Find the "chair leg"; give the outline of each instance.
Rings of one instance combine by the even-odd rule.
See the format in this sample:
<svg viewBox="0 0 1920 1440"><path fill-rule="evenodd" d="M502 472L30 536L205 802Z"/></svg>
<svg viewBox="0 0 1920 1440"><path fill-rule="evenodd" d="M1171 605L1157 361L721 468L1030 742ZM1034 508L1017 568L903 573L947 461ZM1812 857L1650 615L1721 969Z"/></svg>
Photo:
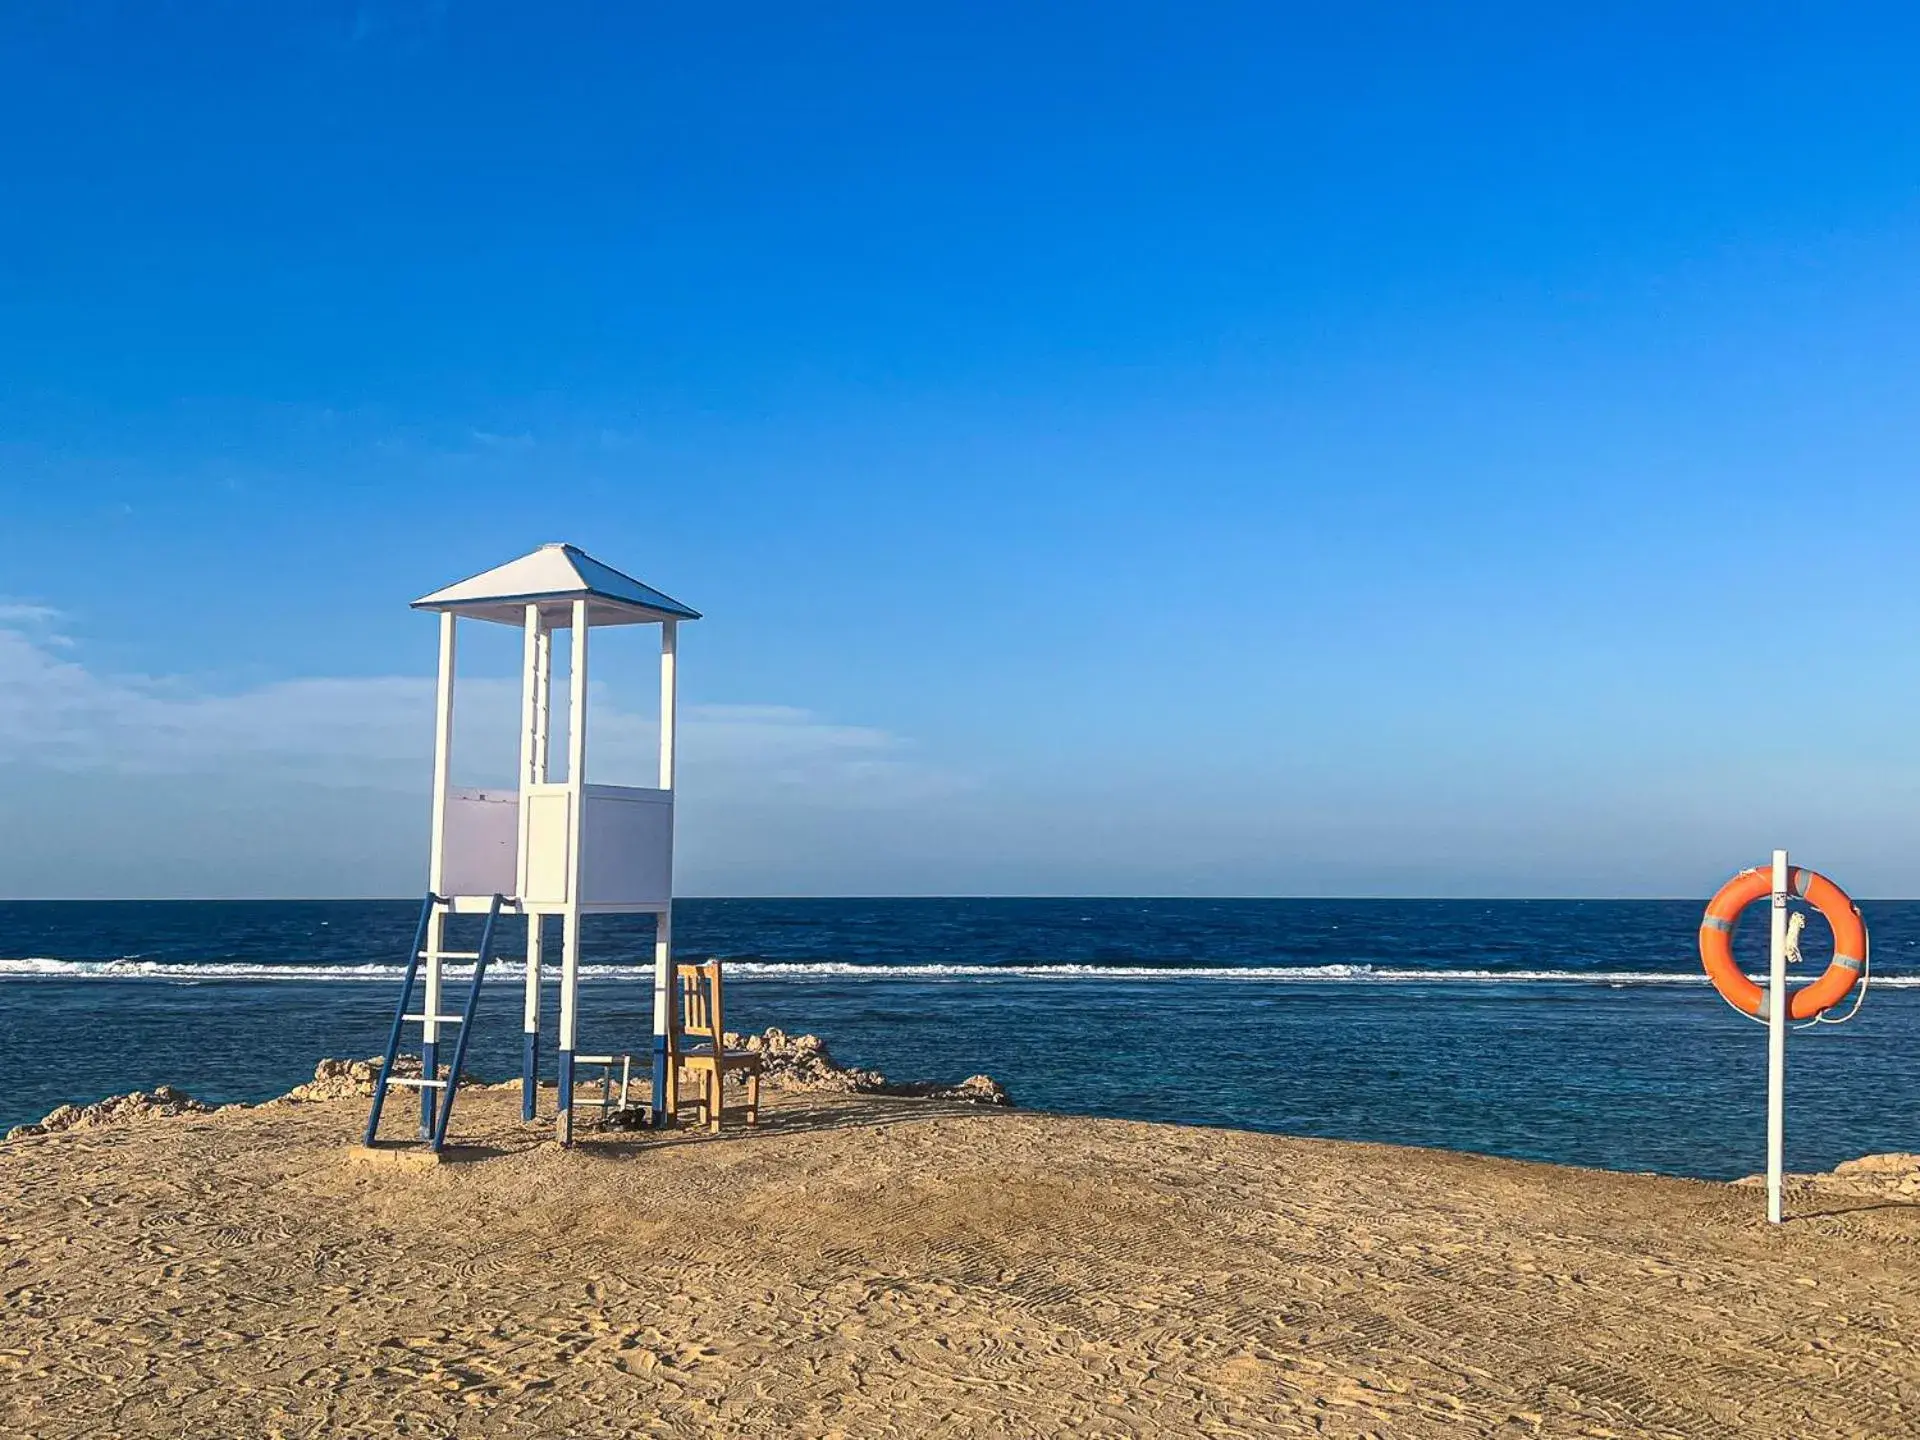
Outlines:
<svg viewBox="0 0 1920 1440"><path fill-rule="evenodd" d="M756 1069L747 1073L746 1123L749 1127L757 1126L759 1117L760 1075Z"/></svg>
<svg viewBox="0 0 1920 1440"><path fill-rule="evenodd" d="M717 1063L709 1072L708 1083L711 1093L711 1104L709 1112L709 1129L711 1133L720 1133L722 1126L722 1117L724 1098L724 1072Z"/></svg>

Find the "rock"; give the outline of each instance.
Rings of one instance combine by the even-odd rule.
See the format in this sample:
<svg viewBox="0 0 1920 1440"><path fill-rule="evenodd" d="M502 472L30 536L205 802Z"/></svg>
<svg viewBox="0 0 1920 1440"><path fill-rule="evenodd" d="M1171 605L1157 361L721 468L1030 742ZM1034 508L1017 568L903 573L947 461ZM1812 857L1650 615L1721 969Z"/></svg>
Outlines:
<svg viewBox="0 0 1920 1440"><path fill-rule="evenodd" d="M1865 1156L1839 1163L1831 1172L1786 1174L1783 1179L1788 1188L1808 1192L1826 1190L1857 1195L1908 1197L1920 1195L1920 1153L1890 1152ZM1765 1175L1752 1175L1732 1183L1744 1186L1765 1186Z"/></svg>
<svg viewBox="0 0 1920 1440"><path fill-rule="evenodd" d="M307 1102L371 1097L384 1057L374 1056L361 1060L323 1058L316 1066L313 1080L297 1086L281 1099L290 1101ZM402 1055L396 1060L395 1075L418 1076L421 1072L418 1057Z"/></svg>
<svg viewBox="0 0 1920 1440"><path fill-rule="evenodd" d="M364 1059L323 1058L316 1066L313 1080L297 1086L282 1097L280 1101L307 1102L371 1098L383 1061L383 1056L371 1056ZM403 1054L396 1058L395 1076L418 1076L422 1072L418 1056ZM518 1089L518 1079L490 1086L467 1071L462 1076L461 1086L491 1089Z"/></svg>
<svg viewBox="0 0 1920 1440"><path fill-rule="evenodd" d="M975 1075L954 1086L943 1085L936 1082L884 1082L874 1088L874 1092L897 1097L950 1100L976 1104L1011 1106L1012 1102L1006 1090L989 1076Z"/></svg>
<svg viewBox="0 0 1920 1440"><path fill-rule="evenodd" d="M763 1083L771 1090L798 1093L866 1093L918 1098L935 1098L1003 1106L1013 1104L1005 1089L987 1075L974 1075L952 1087L934 1082L893 1082L876 1070L838 1065L819 1036L807 1034L791 1036L775 1026L758 1035L741 1035L730 1032L724 1036L724 1047L761 1054L763 1065Z"/></svg>
<svg viewBox="0 0 1920 1440"><path fill-rule="evenodd" d="M1903 1175L1908 1174L1920 1175L1920 1154L1904 1152L1892 1152L1864 1156L1838 1164L1832 1173L1836 1175L1889 1174Z"/></svg>
<svg viewBox="0 0 1920 1440"><path fill-rule="evenodd" d="M751 1051L762 1055L763 1083L771 1090L798 1092L832 1092L849 1093L869 1091L885 1084L885 1077L874 1071L839 1065L833 1060L823 1040L813 1035L790 1036L775 1026L758 1035L742 1036L728 1031L723 1042L726 1048Z"/></svg>
<svg viewBox="0 0 1920 1440"><path fill-rule="evenodd" d="M943 1097L970 1101L974 1103L1001 1106L1012 1106L1012 1100L1006 1089L991 1077L984 1074L976 1074L963 1080Z"/></svg>
<svg viewBox="0 0 1920 1440"><path fill-rule="evenodd" d="M213 1108L175 1087L162 1085L149 1092L135 1092L109 1097L85 1106L68 1104L59 1106L39 1122L13 1127L4 1138L11 1139L121 1124L144 1118L208 1113Z"/></svg>

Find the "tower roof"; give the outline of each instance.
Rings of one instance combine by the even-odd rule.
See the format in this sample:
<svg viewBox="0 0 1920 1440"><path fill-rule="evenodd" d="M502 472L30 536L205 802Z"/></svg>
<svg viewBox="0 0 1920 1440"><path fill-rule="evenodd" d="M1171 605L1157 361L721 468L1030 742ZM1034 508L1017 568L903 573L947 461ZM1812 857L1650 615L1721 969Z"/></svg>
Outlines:
<svg viewBox="0 0 1920 1440"><path fill-rule="evenodd" d="M698 612L590 556L571 544L556 543L412 601L412 607L518 626L523 624L527 604L562 607L583 599L591 602L590 623L596 625L645 623L701 618ZM571 622L570 611L551 617L548 623L564 627Z"/></svg>

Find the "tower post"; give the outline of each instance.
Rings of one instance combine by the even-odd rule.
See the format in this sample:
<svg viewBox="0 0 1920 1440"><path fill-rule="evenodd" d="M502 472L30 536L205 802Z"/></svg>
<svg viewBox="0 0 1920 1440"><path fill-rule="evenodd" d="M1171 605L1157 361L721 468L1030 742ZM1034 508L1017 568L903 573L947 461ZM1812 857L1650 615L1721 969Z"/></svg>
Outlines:
<svg viewBox="0 0 1920 1440"><path fill-rule="evenodd" d="M663 1126L672 1107L674 1086L672 1030L675 1022L674 973L672 951L671 885L667 903L656 917L654 984L652 1092L652 1124ZM659 788L671 795L675 787L677 705L677 621L664 620L661 628ZM670 877L672 858L669 848L668 863Z"/></svg>
<svg viewBox="0 0 1920 1440"><path fill-rule="evenodd" d="M523 693L519 807L517 821L517 895L527 894L527 799L530 786L545 782L550 639L537 602L525 606L523 646ZM523 1011L522 1097L523 1120L534 1120L537 1109L542 972L542 916L531 911L524 917L527 929Z"/></svg>
<svg viewBox="0 0 1920 1440"><path fill-rule="evenodd" d="M435 896L444 895L448 805L450 786L456 638L456 616L450 612L441 613L436 691L436 719L429 876L429 889ZM427 927L422 1032L422 1080L436 1080L441 998L441 959L445 930L445 911L434 904ZM430 1141L435 1129L436 1090L423 1083L420 1092L420 1138Z"/></svg>
<svg viewBox="0 0 1920 1440"><path fill-rule="evenodd" d="M569 661L568 792L567 824L570 838L566 858L566 900L564 912L559 1030L557 1129L562 1144L572 1143L573 1076L577 1021L577 995L581 908L581 857L584 828L589 628L589 603L583 598L572 602Z"/></svg>

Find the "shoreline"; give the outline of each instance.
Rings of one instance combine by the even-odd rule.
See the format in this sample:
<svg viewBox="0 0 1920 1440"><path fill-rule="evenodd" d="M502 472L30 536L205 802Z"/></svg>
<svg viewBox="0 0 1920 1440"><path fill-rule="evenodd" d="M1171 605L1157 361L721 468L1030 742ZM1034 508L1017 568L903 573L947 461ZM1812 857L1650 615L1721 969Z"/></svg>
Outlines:
<svg viewBox="0 0 1920 1440"><path fill-rule="evenodd" d="M314 1079L260 1101L208 1103L173 1085L107 1096L92 1102L62 1104L39 1121L15 1125L0 1135L0 1143L195 1116L215 1117L293 1105L370 1100L381 1056L356 1060L328 1057L317 1063ZM1016 1108L1012 1097L991 1077L981 1073L952 1084L929 1081L895 1082L875 1071L836 1064L819 1036L789 1036L775 1026L763 1035L727 1035L727 1046L772 1050L768 1037L784 1052L773 1064L767 1101L802 1095L856 1095L888 1101L933 1101L968 1107ZM1085 1115L1023 1107L1025 1113L1070 1122L1137 1124L1180 1130L1263 1137L1289 1142L1375 1148L1469 1161L1536 1166L1564 1172L1744 1188L1765 1186L1763 1172L1726 1180L1573 1164L1450 1147L1290 1134L1255 1128ZM1805 1197L1828 1192L1911 1197L1920 1210L1920 1152L1873 1152L1841 1162L1831 1170L1785 1172L1785 1186ZM521 1094L519 1079L490 1081L469 1075L460 1086L462 1100L477 1093ZM587 1119L578 1122L583 1144L612 1136L656 1133ZM538 1084L541 1115L551 1117L555 1083L545 1079ZM728 1080L729 1124L740 1101L738 1080ZM396 1074L419 1074L416 1057L402 1055ZM384 1137L377 1143L405 1149L407 1142ZM594 1085L580 1080L577 1089L592 1092ZM527 1130L534 1135L544 1122L536 1121Z"/></svg>

